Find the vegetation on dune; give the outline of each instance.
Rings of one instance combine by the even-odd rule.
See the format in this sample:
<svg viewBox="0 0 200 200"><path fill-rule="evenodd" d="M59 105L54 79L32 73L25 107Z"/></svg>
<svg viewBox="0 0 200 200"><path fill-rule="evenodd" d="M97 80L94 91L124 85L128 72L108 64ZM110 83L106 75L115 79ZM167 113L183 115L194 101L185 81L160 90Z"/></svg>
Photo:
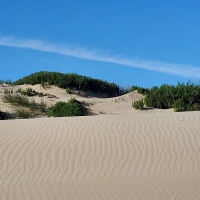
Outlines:
<svg viewBox="0 0 200 200"><path fill-rule="evenodd" d="M142 110L144 107L144 101L142 98L141 100L135 101L132 103L132 106L133 108Z"/></svg>
<svg viewBox="0 0 200 200"><path fill-rule="evenodd" d="M106 93L111 96L118 95L122 92L119 87L116 84L105 81L98 79L94 79L86 76L82 76L74 73L72 74L65 74L57 72L52 72L40 71L42 72L37 72L18 80L13 83L19 85L25 84L29 84L33 85L38 84L44 85L47 83L50 85L55 85L61 88L67 89L68 88L74 88L85 91L90 90L96 93L100 92L101 93Z"/></svg>
<svg viewBox="0 0 200 200"><path fill-rule="evenodd" d="M21 95L30 96L36 96L37 95L41 97L45 95L41 92L39 93L34 90L33 89L29 87L29 88L24 89L24 90L20 88L17 90L16 89L16 93L20 93Z"/></svg>
<svg viewBox="0 0 200 200"><path fill-rule="evenodd" d="M151 88L149 92L145 97L144 102L146 106L156 108L163 109L174 108L174 111L199 111L200 109L200 86L193 83L187 82L186 84L182 83L178 83L178 85L176 86L169 85L165 84L160 87L161 88L155 87Z"/></svg>
<svg viewBox="0 0 200 200"><path fill-rule="evenodd" d="M137 86L133 86L129 89L122 89L116 84L101 80L75 74L65 74L56 72L52 72L40 71L42 72L37 72L18 80L14 82L10 80L6 81L0 80L0 84L6 83L7 84L13 84L18 85L29 84L33 85L37 84L41 84L42 87L46 89L52 85L55 85L61 88L64 88L68 94L72 94L73 89L77 89L83 93L88 90L92 91L95 93L105 93L109 96L114 96L123 94L136 90L140 93L144 95L144 99L137 101L132 102L132 108L143 110L144 106L161 109L166 109L173 108L175 112L186 111L200 111L200 85L189 82L185 84L179 82L176 86L164 84L159 87L155 86L150 89ZM10 90L4 90L4 95L2 96L2 100L7 103L9 103L15 107L15 113L17 117L26 118L33 117L37 115L43 114L47 111L46 105L43 101L36 103L34 99L27 98L34 95L43 96L48 96L52 97L54 95L39 93L31 88L24 89L24 90L20 88L16 91ZM66 103L64 102L58 102L53 106L49 108L46 114L49 116L59 117L70 116L79 116L84 115L86 110L82 103L73 98ZM0 119L4 118L5 113L0 110Z"/></svg>
<svg viewBox="0 0 200 200"><path fill-rule="evenodd" d="M72 94L72 90L70 88L66 88L66 91L68 94Z"/></svg>
<svg viewBox="0 0 200 200"><path fill-rule="evenodd" d="M40 103L35 102L35 100L33 99L31 99L25 96L14 92L9 92L11 93L7 93L2 96L2 101L6 103L9 103L14 107L15 111L14 115L19 118L27 118L34 117L38 115L44 114L46 110L46 104L42 99Z"/></svg>
<svg viewBox="0 0 200 200"><path fill-rule="evenodd" d="M67 103L65 102L58 102L54 105L48 109L47 114L47 116L51 117L51 116L55 117L59 117L74 116L80 116L84 115L85 109L85 107L78 101L74 98L71 98Z"/></svg>
<svg viewBox="0 0 200 200"><path fill-rule="evenodd" d="M144 95L148 94L150 90L147 88L145 88L137 86L133 85L135 86L133 86L130 88L130 92L136 90L137 90L137 92Z"/></svg>
<svg viewBox="0 0 200 200"><path fill-rule="evenodd" d="M31 88L28 88L24 90L20 88L15 91L12 89L10 90L6 89L4 90L4 94L13 94L14 92L18 93L22 95L30 96L34 96L38 94L36 91Z"/></svg>
<svg viewBox="0 0 200 200"><path fill-rule="evenodd" d="M56 117L75 116L80 116L85 115L87 110L82 103L78 101L74 98L70 99L67 103L65 102L58 102L54 105L47 109L47 105L46 104L42 99L40 103L38 103L32 98L27 97L27 95L26 91L20 90L15 91L11 90L4 90L4 94L2 96L2 101L6 103L10 103L13 107L14 108L14 112L13 117L20 118L31 118L35 117L39 115L44 115ZM6 119L8 115L0 110L0 119ZM29 94L28 96L32 96L32 95L28 93Z"/></svg>

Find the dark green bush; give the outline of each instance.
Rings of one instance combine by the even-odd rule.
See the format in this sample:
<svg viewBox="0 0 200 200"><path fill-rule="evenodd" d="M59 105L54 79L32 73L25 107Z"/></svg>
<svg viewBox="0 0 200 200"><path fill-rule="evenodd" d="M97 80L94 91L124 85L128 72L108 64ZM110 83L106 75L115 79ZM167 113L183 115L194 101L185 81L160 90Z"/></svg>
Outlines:
<svg viewBox="0 0 200 200"><path fill-rule="evenodd" d="M80 116L84 115L84 106L78 101L74 98L71 98L67 103L65 102L58 102L53 106L49 108L47 112L47 116L59 117L72 116Z"/></svg>
<svg viewBox="0 0 200 200"><path fill-rule="evenodd" d="M142 98L141 100L135 101L132 103L133 108L142 110L144 106L144 102Z"/></svg>
<svg viewBox="0 0 200 200"><path fill-rule="evenodd" d="M145 95L149 93L149 89L147 88L145 88L137 86L133 86L130 88L130 92L136 90L137 90L138 93Z"/></svg>
<svg viewBox="0 0 200 200"><path fill-rule="evenodd" d="M96 93L106 93L110 96L112 96L120 94L121 90L120 89L116 84L107 82L108 81L103 81L98 79L94 79L86 76L83 76L75 74L66 74L55 72L50 72L42 71L30 75L18 80L14 82L16 85L31 84L31 85L40 84L45 87L47 86L45 84L51 85L55 85L61 88L75 88L81 90L90 90Z"/></svg>
<svg viewBox="0 0 200 200"><path fill-rule="evenodd" d="M8 113L0 110L0 120L5 120L11 118L11 115Z"/></svg>
<svg viewBox="0 0 200 200"><path fill-rule="evenodd" d="M180 83L176 86L169 85L165 84L160 87L161 88L155 87L151 88L149 92L146 96L144 102L148 107L152 107L162 109L174 108L175 111L189 111L200 110L200 86L189 82L185 83L187 84Z"/></svg>
<svg viewBox="0 0 200 200"><path fill-rule="evenodd" d="M156 108L163 109L171 108L173 105L175 98L175 88L174 86L166 85L167 84L163 85L159 88L157 87L153 87L146 96L145 99L145 103L147 106Z"/></svg>
<svg viewBox="0 0 200 200"><path fill-rule="evenodd" d="M184 99L179 99L175 101L173 105L174 111L177 112L185 111L185 104L183 100Z"/></svg>
<svg viewBox="0 0 200 200"><path fill-rule="evenodd" d="M173 107L175 112L188 111L196 111L200 110L199 107L199 105L195 103L196 104L189 105L184 102L183 99L179 99L174 102Z"/></svg>

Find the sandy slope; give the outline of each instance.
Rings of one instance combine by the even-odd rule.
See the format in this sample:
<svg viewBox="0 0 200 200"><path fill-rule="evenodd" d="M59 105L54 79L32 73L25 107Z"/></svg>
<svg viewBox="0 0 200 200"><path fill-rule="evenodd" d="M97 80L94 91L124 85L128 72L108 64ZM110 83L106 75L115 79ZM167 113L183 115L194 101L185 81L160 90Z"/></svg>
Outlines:
<svg viewBox="0 0 200 200"><path fill-rule="evenodd" d="M19 88L25 89L29 87L33 89L38 92L48 93L56 96L58 98L38 97L39 96L34 97L35 100L39 102L40 102L42 98L47 104L49 106L54 105L56 102L61 101L66 102L71 98L73 97L80 101L82 101L88 104L87 108L88 107L94 115L111 114L117 114L140 113L142 112L134 109L133 110L132 103L133 101L138 100L144 98L142 94L137 93L137 91L134 91L130 93L118 97L110 98L105 98L105 94L102 94L98 95L94 93L90 92L86 97L75 94L70 95L66 93L66 90L64 89L59 88L55 86L51 86L51 88L44 89L39 85L33 85L35 86L27 85L23 85L8 87L4 87L0 85L0 109L4 111L13 112L12 107L8 104L2 102L1 99L2 94L3 96L4 89L12 90L16 91ZM160 109L153 109L147 110L149 109L143 111L146 112L168 112L173 112L173 109L168 109L164 110ZM74 91L75 93L78 91Z"/></svg>
<svg viewBox="0 0 200 200"><path fill-rule="evenodd" d="M200 199L200 112L166 113L150 113L144 112L139 114L104 115L98 116L59 118L46 118L22 120L14 120L0 121L0 199L3 200L56 200L131 200L196 200Z"/></svg>

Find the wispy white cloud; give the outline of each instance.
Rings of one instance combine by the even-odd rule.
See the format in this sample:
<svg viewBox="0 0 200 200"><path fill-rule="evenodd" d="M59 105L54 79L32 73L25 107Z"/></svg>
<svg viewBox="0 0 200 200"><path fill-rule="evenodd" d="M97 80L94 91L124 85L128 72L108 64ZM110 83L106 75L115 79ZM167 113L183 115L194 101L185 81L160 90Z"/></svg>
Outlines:
<svg viewBox="0 0 200 200"><path fill-rule="evenodd" d="M78 58L86 59L117 64L132 67L145 69L155 71L171 74L180 76L190 78L200 79L200 67L198 67L187 65L168 63L166 63L158 61L148 61L142 60L135 58L131 59L120 56L112 56L105 53L100 52L96 50L89 50L85 48L82 48L74 46L66 46L59 44L51 43L38 40L24 40L6 36L7 37L0 37L0 45L3 46L17 47L20 48L32 49L46 52L50 52Z"/></svg>

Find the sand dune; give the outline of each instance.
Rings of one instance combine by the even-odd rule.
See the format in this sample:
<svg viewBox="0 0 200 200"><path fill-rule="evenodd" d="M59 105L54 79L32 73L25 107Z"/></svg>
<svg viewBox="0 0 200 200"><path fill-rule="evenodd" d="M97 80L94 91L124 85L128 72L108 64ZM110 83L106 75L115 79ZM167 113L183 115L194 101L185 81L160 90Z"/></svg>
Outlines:
<svg viewBox="0 0 200 200"><path fill-rule="evenodd" d="M55 200L130 200L159 200L163 199L170 200L200 200L200 112L166 113L157 113L140 112L140 114L134 113L80 117L52 118L28 119L0 121L0 199L5 200L37 200L42 199Z"/></svg>
<svg viewBox="0 0 200 200"><path fill-rule="evenodd" d="M132 106L132 102L141 99L145 97L141 94L137 93L137 91L134 91L127 94L116 97L110 98L105 98L105 94L96 94L91 92L90 91L88 96L84 97L76 94L77 91L74 91L75 94L67 94L65 89L62 89L55 86L51 86L50 88L45 88L47 89L42 88L41 85L16 85L18 86L14 86L6 87L0 86L0 109L4 111L10 112L14 112L13 111L12 107L8 104L4 103L1 101L1 97L4 91L4 89L13 90L15 91L20 88L25 89L30 87L36 91L38 92L47 93L51 94L56 96L56 98L48 98L47 96L43 97L42 98L37 96L33 97L36 101L36 102L40 102L41 98L42 99L46 102L48 106L54 105L56 102L61 101L66 102L73 97L80 101L84 102L88 104L89 105L85 107L88 107L94 115L111 114L124 114L137 113L141 113L141 111L135 110ZM149 112L153 113L157 112L161 113L166 112L173 112L173 109L151 109L147 110L144 110L144 112Z"/></svg>

